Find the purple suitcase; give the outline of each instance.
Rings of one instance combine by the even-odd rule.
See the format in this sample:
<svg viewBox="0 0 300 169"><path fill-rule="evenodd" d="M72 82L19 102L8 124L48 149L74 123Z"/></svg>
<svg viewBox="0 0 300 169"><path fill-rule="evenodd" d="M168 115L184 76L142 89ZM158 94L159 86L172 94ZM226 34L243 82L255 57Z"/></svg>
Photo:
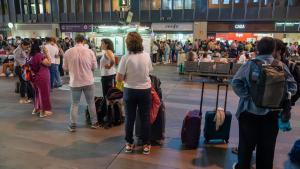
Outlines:
<svg viewBox="0 0 300 169"><path fill-rule="evenodd" d="M197 148L199 143L201 131L202 110L203 97L204 89L204 83L202 83L202 88L200 106L200 110L196 110L190 111L188 112L183 121L183 124L181 132L181 140L183 145L187 148L193 149Z"/></svg>

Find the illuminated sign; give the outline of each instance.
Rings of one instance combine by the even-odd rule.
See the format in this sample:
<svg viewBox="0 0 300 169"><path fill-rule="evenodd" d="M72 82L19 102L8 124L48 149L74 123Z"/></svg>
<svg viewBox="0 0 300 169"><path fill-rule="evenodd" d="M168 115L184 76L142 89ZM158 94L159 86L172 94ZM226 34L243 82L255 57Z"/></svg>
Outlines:
<svg viewBox="0 0 300 169"><path fill-rule="evenodd" d="M236 29L245 29L246 27L246 25L244 24L235 24L234 27Z"/></svg>

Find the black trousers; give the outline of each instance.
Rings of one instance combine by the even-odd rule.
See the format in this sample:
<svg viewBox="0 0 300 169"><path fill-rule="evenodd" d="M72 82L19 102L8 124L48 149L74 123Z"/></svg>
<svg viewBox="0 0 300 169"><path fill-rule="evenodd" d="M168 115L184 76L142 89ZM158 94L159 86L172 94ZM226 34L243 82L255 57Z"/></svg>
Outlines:
<svg viewBox="0 0 300 169"><path fill-rule="evenodd" d="M64 76L63 63L63 58L64 57L60 56L60 61L59 68L60 76Z"/></svg>
<svg viewBox="0 0 300 169"><path fill-rule="evenodd" d="M139 115L141 122L141 137L140 137L143 143L142 142L143 145L147 144L150 145L150 116L151 102L152 104L151 97L151 89L133 89L125 88L124 90L125 112L125 130L126 134L125 139L128 143L132 144L134 143L133 134L134 126L136 118L136 114L139 113Z"/></svg>
<svg viewBox="0 0 300 169"><path fill-rule="evenodd" d="M101 79L102 87L103 97L105 98L109 89L114 86L115 86L116 79L115 81L115 79L116 75L111 75L109 76L102 76Z"/></svg>
<svg viewBox="0 0 300 169"><path fill-rule="evenodd" d="M33 99L33 88L30 82L26 81L25 82L22 76L22 71L20 66L16 66L15 68L15 72L18 77L19 77L20 85L20 94L22 98L26 97L26 93L28 98L29 99Z"/></svg>
<svg viewBox="0 0 300 169"><path fill-rule="evenodd" d="M250 169L251 164L252 153L256 147L256 169L273 169L273 163L276 140L278 133L278 116L279 112L275 111L274 112L270 112L266 115L260 116L262 115L256 115L246 112L241 113L239 119L239 136L238 159L238 169Z"/></svg>

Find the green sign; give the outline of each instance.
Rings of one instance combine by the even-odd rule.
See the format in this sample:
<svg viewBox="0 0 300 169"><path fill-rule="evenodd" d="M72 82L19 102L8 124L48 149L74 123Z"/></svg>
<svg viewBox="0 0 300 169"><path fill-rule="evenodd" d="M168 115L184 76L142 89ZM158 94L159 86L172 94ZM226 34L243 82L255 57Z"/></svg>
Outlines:
<svg viewBox="0 0 300 169"><path fill-rule="evenodd" d="M119 7L128 6L128 4L127 0L118 0Z"/></svg>

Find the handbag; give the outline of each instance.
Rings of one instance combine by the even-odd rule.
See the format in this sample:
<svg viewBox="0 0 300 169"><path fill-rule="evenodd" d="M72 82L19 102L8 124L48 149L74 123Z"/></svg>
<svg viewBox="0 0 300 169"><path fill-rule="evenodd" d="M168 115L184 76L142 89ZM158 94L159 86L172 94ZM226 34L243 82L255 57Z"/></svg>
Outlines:
<svg viewBox="0 0 300 169"><path fill-rule="evenodd" d="M160 98L159 97L153 86L151 88L151 95L152 103L150 113L150 122L152 125L155 121L158 114L159 108L161 104Z"/></svg>

